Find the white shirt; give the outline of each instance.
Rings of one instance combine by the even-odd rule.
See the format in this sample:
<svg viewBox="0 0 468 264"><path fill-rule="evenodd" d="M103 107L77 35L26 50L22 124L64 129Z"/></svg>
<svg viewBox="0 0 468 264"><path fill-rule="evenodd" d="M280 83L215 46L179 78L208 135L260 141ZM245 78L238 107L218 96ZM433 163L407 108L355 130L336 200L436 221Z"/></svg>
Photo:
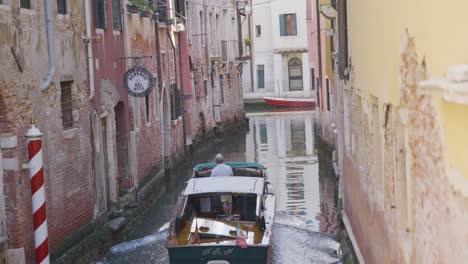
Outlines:
<svg viewBox="0 0 468 264"><path fill-rule="evenodd" d="M223 163L222 164L218 164L212 169L211 174L212 177L221 176L234 176L232 168L230 166Z"/></svg>

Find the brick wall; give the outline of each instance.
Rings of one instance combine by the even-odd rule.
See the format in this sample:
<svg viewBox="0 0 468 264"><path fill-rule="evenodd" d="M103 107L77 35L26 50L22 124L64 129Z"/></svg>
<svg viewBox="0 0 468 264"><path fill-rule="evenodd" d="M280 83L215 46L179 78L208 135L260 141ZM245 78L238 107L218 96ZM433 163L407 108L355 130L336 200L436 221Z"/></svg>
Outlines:
<svg viewBox="0 0 468 264"><path fill-rule="evenodd" d="M12 158L17 160L19 164L27 161L27 143L24 136L29 126L29 122L32 116L36 119L38 127L44 135L43 139L44 165L49 235L50 251L56 250L64 239L73 234L84 224L92 220L93 200L94 192L92 188L93 175L89 112L86 59L85 49L81 38L84 33L84 19L81 12L73 13L73 20L69 17L53 17L56 28L55 39L56 65L57 69L51 86L45 91L40 91L39 86L47 71L47 50L42 5L38 4L30 13L19 13L16 1L12 10L0 9L0 28L7 29L0 31L0 52L2 60L0 67L0 109L0 127L2 135L17 136L17 146L2 150L3 158ZM33 232L30 185L28 171L17 168L6 168L3 178L6 204L7 230L9 235L8 248L24 248L28 263L32 260L34 255ZM73 129L64 130L61 118L60 80L72 81ZM83 10L82 2L72 2L69 10Z"/></svg>

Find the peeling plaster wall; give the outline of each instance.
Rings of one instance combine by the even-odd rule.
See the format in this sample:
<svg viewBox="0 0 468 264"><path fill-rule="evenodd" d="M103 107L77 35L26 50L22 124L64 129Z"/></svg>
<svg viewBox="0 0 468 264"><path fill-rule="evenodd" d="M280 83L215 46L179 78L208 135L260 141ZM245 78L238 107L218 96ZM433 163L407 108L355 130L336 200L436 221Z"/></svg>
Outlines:
<svg viewBox="0 0 468 264"><path fill-rule="evenodd" d="M28 171L19 168L20 164L28 160L27 143L24 137L32 116L36 119L37 125L43 134L44 167L49 237L49 247L52 254L60 247L66 238L71 238L81 227L92 219L94 198L90 117L90 106L88 99L87 71L85 45L81 38L85 33L82 1L70 2L67 16L58 16L53 11L53 23L55 30L54 40L57 70L52 83L47 90L41 91L39 87L48 68L48 62L43 2L35 2L32 10L19 9L19 1L12 1L12 5L0 7L0 85L0 129L2 138L15 138L16 143L2 148L3 160L8 159L17 161L16 166L5 167L3 176L6 205L6 226L9 236L6 248L24 251L27 263L32 260L34 253L30 187ZM60 81L72 81L73 129L64 130L61 118L61 106Z"/></svg>
<svg viewBox="0 0 468 264"><path fill-rule="evenodd" d="M442 6L436 1L376 1L358 0L348 4L350 64L350 80L344 83L343 98L338 100L338 108L343 108L343 112L337 111L339 157L342 168L344 207L361 253L367 263L455 263L468 258L468 228L466 224L468 219L467 170L459 157L466 157L466 149L457 146L466 146L467 139L464 132L468 108L461 100L428 90L420 85L421 80L440 78L452 66L462 63L466 55L467 37L456 34L466 23L466 16L458 14L463 7L468 7L467 2L452 0ZM447 88L446 94L454 93Z"/></svg>

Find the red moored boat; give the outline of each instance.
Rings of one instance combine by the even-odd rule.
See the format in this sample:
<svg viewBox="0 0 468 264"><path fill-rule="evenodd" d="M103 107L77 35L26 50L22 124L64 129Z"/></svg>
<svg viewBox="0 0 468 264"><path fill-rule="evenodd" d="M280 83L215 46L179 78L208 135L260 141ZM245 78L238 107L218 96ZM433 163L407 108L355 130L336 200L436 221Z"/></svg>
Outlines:
<svg viewBox="0 0 468 264"><path fill-rule="evenodd" d="M290 107L311 107L315 108L316 106L316 102L314 99L310 98L282 98L264 97L264 101L269 104L273 106Z"/></svg>

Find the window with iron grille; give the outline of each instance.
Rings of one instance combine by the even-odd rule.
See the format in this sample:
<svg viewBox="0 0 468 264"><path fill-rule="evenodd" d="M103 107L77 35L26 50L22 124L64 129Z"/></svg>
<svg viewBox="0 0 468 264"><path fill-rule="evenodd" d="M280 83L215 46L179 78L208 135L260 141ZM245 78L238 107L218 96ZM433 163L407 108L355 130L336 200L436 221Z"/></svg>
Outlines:
<svg viewBox="0 0 468 264"><path fill-rule="evenodd" d="M167 23L167 6L162 4L163 3L159 3L157 8L159 15L159 22L162 23Z"/></svg>
<svg viewBox="0 0 468 264"><path fill-rule="evenodd" d="M31 0L21 0L20 3L20 7L26 9L32 9Z"/></svg>
<svg viewBox="0 0 468 264"><path fill-rule="evenodd" d="M94 8L95 14L95 27L99 29L105 29L107 28L106 19L106 1L104 0L96 0L94 1L95 5L95 10Z"/></svg>
<svg viewBox="0 0 468 264"><path fill-rule="evenodd" d="M60 82L61 90L61 100L62 120L62 124L64 129L69 129L73 127L72 102L72 82L70 81Z"/></svg>
<svg viewBox="0 0 468 264"><path fill-rule="evenodd" d="M261 37L261 25L256 25L256 37Z"/></svg>
<svg viewBox="0 0 468 264"><path fill-rule="evenodd" d="M67 0L57 0L57 13L59 14L66 15L67 13Z"/></svg>
<svg viewBox="0 0 468 264"><path fill-rule="evenodd" d="M297 35L296 15L297 14L283 14L281 15L280 16L280 36L292 36Z"/></svg>
<svg viewBox="0 0 468 264"><path fill-rule="evenodd" d="M303 81L302 64L301 60L296 58L294 58L289 61L288 65L289 81L289 90L292 91L298 91L303 90Z"/></svg>
<svg viewBox="0 0 468 264"><path fill-rule="evenodd" d="M112 14L113 30L117 31L121 31L122 29L121 9L121 4L120 0L112 0Z"/></svg>
<svg viewBox="0 0 468 264"><path fill-rule="evenodd" d="M311 90L315 90L315 72L314 68L311 68Z"/></svg>

